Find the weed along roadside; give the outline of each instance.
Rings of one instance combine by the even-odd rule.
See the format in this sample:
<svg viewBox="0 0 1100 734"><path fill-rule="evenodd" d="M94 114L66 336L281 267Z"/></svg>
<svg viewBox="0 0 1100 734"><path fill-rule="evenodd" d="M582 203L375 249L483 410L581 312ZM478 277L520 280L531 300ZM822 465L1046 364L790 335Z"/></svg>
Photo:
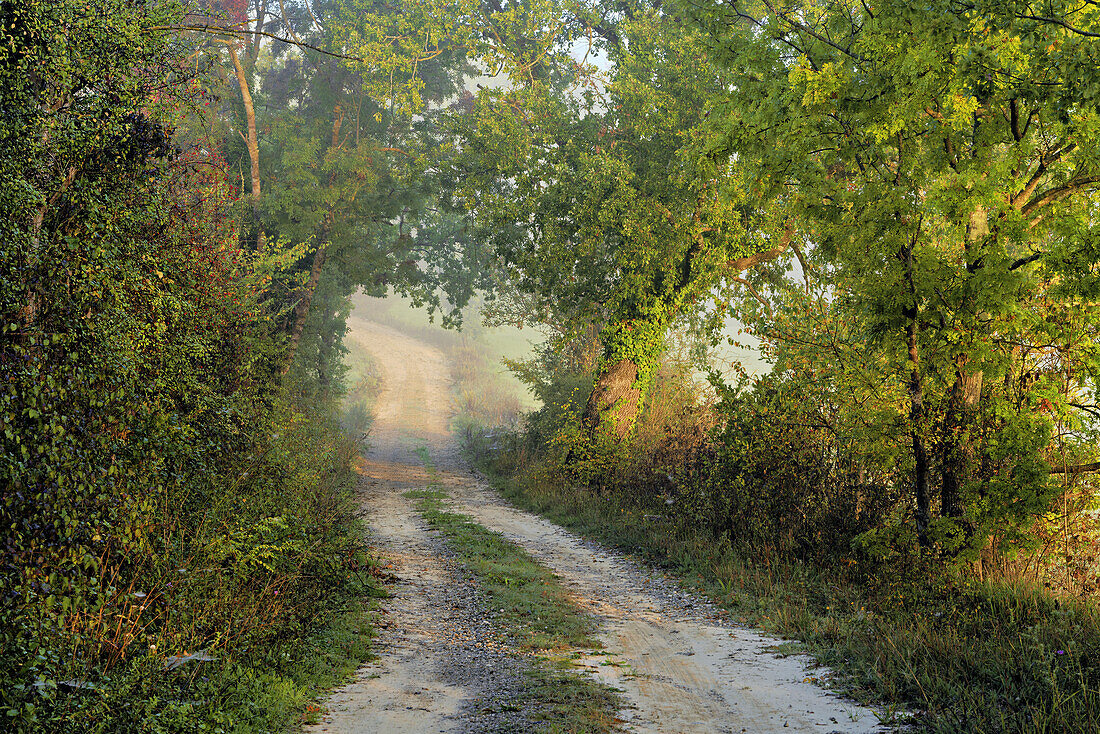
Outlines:
<svg viewBox="0 0 1100 734"><path fill-rule="evenodd" d="M444 730L477 729L510 714L536 722L539 707L512 709L518 700L546 695L530 689L534 667L504 686L485 676L486 659L499 671L508 665L499 650L552 647L555 614L580 637L597 639L604 652L579 659L583 667L617 689L625 706L607 716L611 700L588 702L585 716L637 732L772 731L1100 732L1097 693L1097 616L1090 604L1003 583L969 581L920 559L857 560L848 555L801 558L760 527L783 529L768 508L759 509L759 526L746 524L739 539L717 522L753 508L707 506L707 473L689 465L670 487L653 468L670 435L684 446L707 446L690 428L645 423L679 417L668 405L650 406L636 430L647 453L615 457L597 492L548 445L566 411L544 410L527 418L524 432L464 430L467 458L491 477L495 492L468 471L450 432L449 384L440 377L441 351L382 326L357 321L382 376L369 474L393 487L364 497L375 533L380 523L393 542L380 548L400 578L380 640L380 662L367 669L374 680L425 680L441 667L462 671L421 692L421 715ZM454 650L408 647L433 664L401 672L410 653L386 639L395 629L408 631L442 609L454 609L462 619ZM566 604L553 612L544 609L551 595L528 598L533 579L523 558L550 573ZM676 373L664 377L649 399L658 403L676 389ZM338 694L333 711L361 705L365 692ZM423 604L402 617L394 603L415 593ZM582 678L568 698L576 705L595 693ZM644 563L610 552L592 541L625 551ZM424 576L436 576L440 594L423 583ZM489 680L505 695L490 697L484 681ZM561 691L553 665L546 684ZM407 558L399 557L412 544L425 550ZM845 697L826 695L822 682ZM343 731L336 716L328 731Z"/></svg>
<svg viewBox="0 0 1100 734"><path fill-rule="evenodd" d="M592 491L566 483L551 469L536 462L526 463L504 439L490 443L475 437L468 445L468 456L490 476L493 485L508 501L588 537L637 556L685 586L706 595L738 622L800 641L787 649L807 652L832 671L830 685L875 709L884 723L905 723L905 730L965 733L1023 731L1100 732L1100 689L1096 655L1100 650L1100 616L1089 603L1052 596L1024 585L954 581L948 577L886 572L881 575L854 567L830 568L779 558L766 549L725 544L698 524L676 517L676 510L659 496L642 499L627 493L598 496Z"/></svg>
<svg viewBox="0 0 1100 734"><path fill-rule="evenodd" d="M478 479L470 476L463 481L454 480L449 492L453 508L520 546L560 578L577 604L600 622L596 632L608 660L626 674L616 679L630 707L620 713L630 731L649 732L753 731L762 733L791 731L880 732L893 717L891 712L868 708L825 691L818 684L829 676L803 655L793 655L783 640L735 625L707 598L686 590L666 576L576 535L549 521L513 507Z"/></svg>

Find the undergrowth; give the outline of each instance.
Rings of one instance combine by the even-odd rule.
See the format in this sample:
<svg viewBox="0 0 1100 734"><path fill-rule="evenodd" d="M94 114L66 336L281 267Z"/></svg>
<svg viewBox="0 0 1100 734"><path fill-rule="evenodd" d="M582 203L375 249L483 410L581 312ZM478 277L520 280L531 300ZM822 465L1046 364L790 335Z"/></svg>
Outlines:
<svg viewBox="0 0 1100 734"><path fill-rule="evenodd" d="M341 422L345 430L352 436L358 439L360 444L364 444L372 426L375 406L382 389L382 377L377 364L369 352L355 344L349 345L348 374L346 378L347 388L342 400L342 409Z"/></svg>
<svg viewBox="0 0 1100 734"><path fill-rule="evenodd" d="M328 417L285 406L268 418L277 429L259 452L210 495L196 496L199 486L183 484L157 501L137 549L108 549L97 562L98 575L87 581L92 601L61 616L48 605L22 608L21 628L5 632L2 676L10 682L3 694L9 731L57 732L270 732L292 728L318 711L311 701L366 659L372 631L369 618L370 599L383 593L375 582L352 500L354 448Z"/></svg>
<svg viewBox="0 0 1100 734"><path fill-rule="evenodd" d="M752 547L736 546L674 521L665 501L642 502L565 485L557 471L535 464L503 475L504 456L491 457L475 440L471 451L505 497L519 506L674 572L689 586L704 592L746 624L801 641L804 649L837 673L835 683L846 693L885 712L886 719L903 710L913 711L919 730L931 732L1100 732L1100 620L1093 606L1070 600L1056 600L1030 587L984 582L965 582L889 569L831 568L780 559Z"/></svg>

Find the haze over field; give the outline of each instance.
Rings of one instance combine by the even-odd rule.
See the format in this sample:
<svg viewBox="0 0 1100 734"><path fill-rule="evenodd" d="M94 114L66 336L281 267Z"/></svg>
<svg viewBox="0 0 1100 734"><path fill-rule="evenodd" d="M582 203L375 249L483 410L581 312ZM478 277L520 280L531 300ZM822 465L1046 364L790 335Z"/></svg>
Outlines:
<svg viewBox="0 0 1100 734"><path fill-rule="evenodd" d="M519 401L525 411L540 408L539 401L505 364L503 360L524 360L533 357L532 347L544 338L537 328L521 329L509 326L486 327L481 321L476 304L467 308L463 327L458 331L440 326L438 316L433 322L423 308L416 308L409 299L399 297L375 298L358 294L352 297L352 317L389 325L401 332L445 348L467 344L474 346L502 390ZM711 351L710 364L729 380L736 379L737 370L731 365L738 361L750 376L760 376L770 371L770 366L753 346L757 341L748 334L738 332L740 327L735 321L723 329L720 343ZM354 373L356 356L364 354L361 350L354 351L349 360ZM739 345L730 345L726 340L734 340ZM354 341L348 345L355 350Z"/></svg>

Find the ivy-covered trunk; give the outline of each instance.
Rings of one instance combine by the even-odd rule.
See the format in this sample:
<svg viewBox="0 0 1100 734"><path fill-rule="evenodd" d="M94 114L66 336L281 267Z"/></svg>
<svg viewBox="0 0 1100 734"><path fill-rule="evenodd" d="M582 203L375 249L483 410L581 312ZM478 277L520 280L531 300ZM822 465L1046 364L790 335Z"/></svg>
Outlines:
<svg viewBox="0 0 1100 734"><path fill-rule="evenodd" d="M983 371L969 369L964 354L956 357L956 378L951 390L944 420L941 501L941 513L942 517L959 518L964 514L963 491L970 480L977 457L972 434L977 414L983 383Z"/></svg>
<svg viewBox="0 0 1100 734"><path fill-rule="evenodd" d="M660 319L629 319L609 323L600 335L604 350L593 389L586 403L583 420L591 436L609 435L621 441L626 439L633 430L652 381L653 372L664 349L665 321Z"/></svg>
<svg viewBox="0 0 1100 734"><path fill-rule="evenodd" d="M929 530L931 523L931 496L929 475L930 463L924 433L926 429L926 409L924 401L924 377L922 372L919 336L921 326L919 301L915 278L915 265L914 250L919 230L898 254L904 268L905 279L912 302L902 310L906 320L905 341L910 373L908 378L910 435L914 461L913 479L916 508L916 529L921 545L929 544Z"/></svg>
<svg viewBox="0 0 1100 734"><path fill-rule="evenodd" d="M942 517L959 518L964 514L963 491L971 476L976 457L971 435L975 422L984 379L982 370L973 368L965 352L955 356L955 380L950 392L944 422L942 467L941 512ZM970 214L966 229L965 250L966 276L967 281L982 269L982 259L978 252L980 242L989 235L988 215L984 208L977 206ZM973 293L967 293L962 302L962 312L973 316L975 306Z"/></svg>
<svg viewBox="0 0 1100 734"><path fill-rule="evenodd" d="M599 375L585 407L584 420L590 431L594 433L603 430L608 430L621 440L629 434L640 410L643 395L638 385L639 366L631 359L621 359Z"/></svg>

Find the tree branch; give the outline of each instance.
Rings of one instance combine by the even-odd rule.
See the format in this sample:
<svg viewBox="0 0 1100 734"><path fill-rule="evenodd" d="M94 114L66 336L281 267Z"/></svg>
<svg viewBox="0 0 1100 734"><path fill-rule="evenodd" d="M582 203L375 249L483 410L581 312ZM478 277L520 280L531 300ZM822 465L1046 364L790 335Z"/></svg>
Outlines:
<svg viewBox="0 0 1100 734"><path fill-rule="evenodd" d="M1009 268L1010 272L1036 261L1039 260L1047 254L1043 252L1036 252L1024 258L1017 259Z"/></svg>
<svg viewBox="0 0 1100 734"><path fill-rule="evenodd" d="M811 269L808 265L801 250L792 237L791 242L791 246L801 267L805 284L805 291L808 297L811 290L811 286L810 277Z"/></svg>
<svg viewBox="0 0 1100 734"><path fill-rule="evenodd" d="M1027 14L1017 14L1017 18L1028 19L1057 25L1066 29L1073 33L1086 37L1093 38L1100 38L1100 33L1091 32L1077 28L1058 18L1054 18Z"/></svg>
<svg viewBox="0 0 1100 734"><path fill-rule="evenodd" d="M788 249L793 238L793 228L788 225L781 240L780 245L773 249L733 260L727 262L728 272L738 274L761 264L775 259Z"/></svg>
<svg viewBox="0 0 1100 734"><path fill-rule="evenodd" d="M1020 192L1010 200L1010 205L1019 210L1034 192L1047 169L1044 163L1040 162L1036 170Z"/></svg>
<svg viewBox="0 0 1100 734"><path fill-rule="evenodd" d="M1054 187L1038 195L1022 208L1021 212L1025 217L1029 217L1038 210L1050 204L1055 203L1072 195L1077 192L1100 183L1100 176L1087 176L1074 179L1061 186Z"/></svg>
<svg viewBox="0 0 1100 734"><path fill-rule="evenodd" d="M301 46L302 42L300 38L292 26L286 14L283 0L278 0L280 11L284 25L291 35L295 44Z"/></svg>
<svg viewBox="0 0 1100 734"><path fill-rule="evenodd" d="M1051 467L1049 474L1071 474L1096 472L1100 471L1100 462L1094 462L1090 463L1059 467Z"/></svg>
<svg viewBox="0 0 1100 734"><path fill-rule="evenodd" d="M764 4L768 9L771 14L780 19L792 28L800 31L808 35L822 43L851 58L862 63L867 62L866 58L838 44L823 36L804 24L792 19L789 14L782 11L776 8L773 3L768 0L764 0Z"/></svg>
<svg viewBox="0 0 1100 734"><path fill-rule="evenodd" d="M297 41L273 34L267 32L206 24L200 25L184 25L152 26L144 30L153 31L192 31L217 35L242 36L258 36L265 37L291 45L311 50L327 56L366 63L366 59L361 57L342 54L326 50L308 43Z"/></svg>
<svg viewBox="0 0 1100 734"><path fill-rule="evenodd" d="M763 298L751 283L751 282L746 279L739 277L733 277L730 281L744 285L750 293L757 301L761 303L769 314L771 313L771 307L769 302Z"/></svg>

